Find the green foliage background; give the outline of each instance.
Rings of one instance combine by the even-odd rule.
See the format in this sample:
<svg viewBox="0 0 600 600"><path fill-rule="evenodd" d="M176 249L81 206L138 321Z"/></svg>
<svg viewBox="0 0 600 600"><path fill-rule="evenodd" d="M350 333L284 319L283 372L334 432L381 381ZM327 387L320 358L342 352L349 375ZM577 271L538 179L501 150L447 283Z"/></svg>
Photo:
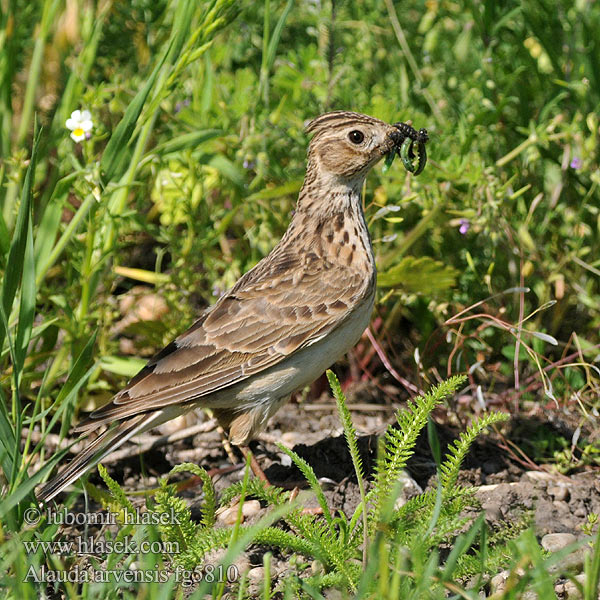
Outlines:
<svg viewBox="0 0 600 600"><path fill-rule="evenodd" d="M420 178L411 178L397 163L386 176L378 170L368 179L365 202L380 266L385 340L400 366L419 346L424 364L455 372L509 358L499 373L512 378L514 343L510 333L474 320L444 343L442 322L465 307L508 288L527 285L522 316L517 295L503 296L486 305L487 311L516 326L534 310L556 300L522 326L543 336L524 338L540 356L558 359L576 331L582 352L599 342L598 159L599 49L600 8L589 1L479 2L274 2L237 4L227 8L223 32L208 30L195 40L197 54L165 74L165 62L136 122L123 135L116 171L103 150L135 93L144 86L165 49L177 11L173 2L55 2L12 2L4 16L2 163L3 249L7 251L36 114L44 127L35 179L33 213L37 280L36 325L48 325L30 350L24 395L53 361L45 386L50 396L93 331L99 330L96 352L103 366L92 375L87 393L106 396L140 365L136 360L116 361L120 352L112 328L119 315L114 298L142 279L166 298L170 311L159 321L131 326L138 355L149 355L269 251L286 228L303 175L307 140L302 128L306 120L326 110L343 108L365 112L388 121L409 120L430 130L429 165ZM92 138L77 146L63 126L72 109L90 109L95 123ZM193 27L214 3L199 3L189 18ZM448 355L457 343L464 353L448 368ZM57 241L74 220L77 225L57 252ZM558 349L544 343L543 333L559 340ZM118 266L145 270L120 276ZM466 234L458 232L462 219L468 221Z"/></svg>

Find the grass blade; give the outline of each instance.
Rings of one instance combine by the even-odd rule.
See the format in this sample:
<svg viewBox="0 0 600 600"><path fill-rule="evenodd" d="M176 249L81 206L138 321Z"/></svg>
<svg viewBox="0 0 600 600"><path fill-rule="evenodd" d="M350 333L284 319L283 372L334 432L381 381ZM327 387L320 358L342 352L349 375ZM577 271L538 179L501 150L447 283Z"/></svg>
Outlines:
<svg viewBox="0 0 600 600"><path fill-rule="evenodd" d="M106 147L100 162L100 168L105 185L117 178L125 170L124 166L127 158L129 145L137 123L147 99L157 79L171 47L171 43L149 77L145 84L138 92L127 108L123 117L117 126Z"/></svg>
<svg viewBox="0 0 600 600"><path fill-rule="evenodd" d="M33 187L37 154L41 132L40 128L34 139L30 162L25 176L18 215L9 251L3 280L1 301L6 316L10 315L14 299L22 276L29 229ZM0 347L2 347L7 330L1 326L0 331Z"/></svg>

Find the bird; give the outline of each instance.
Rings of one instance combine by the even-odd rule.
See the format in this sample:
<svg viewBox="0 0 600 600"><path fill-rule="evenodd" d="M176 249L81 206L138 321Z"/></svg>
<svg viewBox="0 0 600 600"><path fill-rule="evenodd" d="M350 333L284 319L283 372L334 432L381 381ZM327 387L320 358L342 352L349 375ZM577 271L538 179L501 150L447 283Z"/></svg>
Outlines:
<svg viewBox="0 0 600 600"><path fill-rule="evenodd" d="M288 229L272 251L245 274L211 306L204 310L192 325L157 354L107 404L95 410L74 430L85 435L107 427L52 479L41 487L37 498L47 502L132 437L198 407L210 408L221 426L229 432L229 442L244 449L292 394L310 384L357 343L369 323L376 294L376 263L362 205L362 188L369 170L384 157L393 158L412 131L417 141L417 133L405 124L392 125L370 116L350 111L333 111L321 115L309 122L305 131L312 136L309 144L305 177Z"/></svg>

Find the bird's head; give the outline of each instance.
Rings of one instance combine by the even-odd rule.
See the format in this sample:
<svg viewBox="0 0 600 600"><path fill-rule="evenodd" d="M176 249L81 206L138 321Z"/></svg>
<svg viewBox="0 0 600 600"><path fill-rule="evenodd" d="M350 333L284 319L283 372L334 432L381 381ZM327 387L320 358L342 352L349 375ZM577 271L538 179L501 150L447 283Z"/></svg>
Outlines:
<svg viewBox="0 0 600 600"><path fill-rule="evenodd" d="M333 178L345 180L349 183L356 181L361 183L370 169L382 158L389 153L398 150L405 136L394 126L372 117L357 113L345 111L335 111L321 115L310 122L305 130L313 135L309 148L309 162L323 174Z"/></svg>

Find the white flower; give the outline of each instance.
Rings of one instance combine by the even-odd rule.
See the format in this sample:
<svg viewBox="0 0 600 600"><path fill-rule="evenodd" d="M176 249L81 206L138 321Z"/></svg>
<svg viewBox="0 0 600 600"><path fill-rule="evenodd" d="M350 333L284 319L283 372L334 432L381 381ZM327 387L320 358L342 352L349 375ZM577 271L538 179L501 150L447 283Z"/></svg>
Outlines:
<svg viewBox="0 0 600 600"><path fill-rule="evenodd" d="M80 142L86 138L86 133L90 132L93 127L93 123L91 119L91 113L87 110L80 111L75 109L72 113L70 118L66 122L66 126L71 132L70 137L76 142Z"/></svg>

